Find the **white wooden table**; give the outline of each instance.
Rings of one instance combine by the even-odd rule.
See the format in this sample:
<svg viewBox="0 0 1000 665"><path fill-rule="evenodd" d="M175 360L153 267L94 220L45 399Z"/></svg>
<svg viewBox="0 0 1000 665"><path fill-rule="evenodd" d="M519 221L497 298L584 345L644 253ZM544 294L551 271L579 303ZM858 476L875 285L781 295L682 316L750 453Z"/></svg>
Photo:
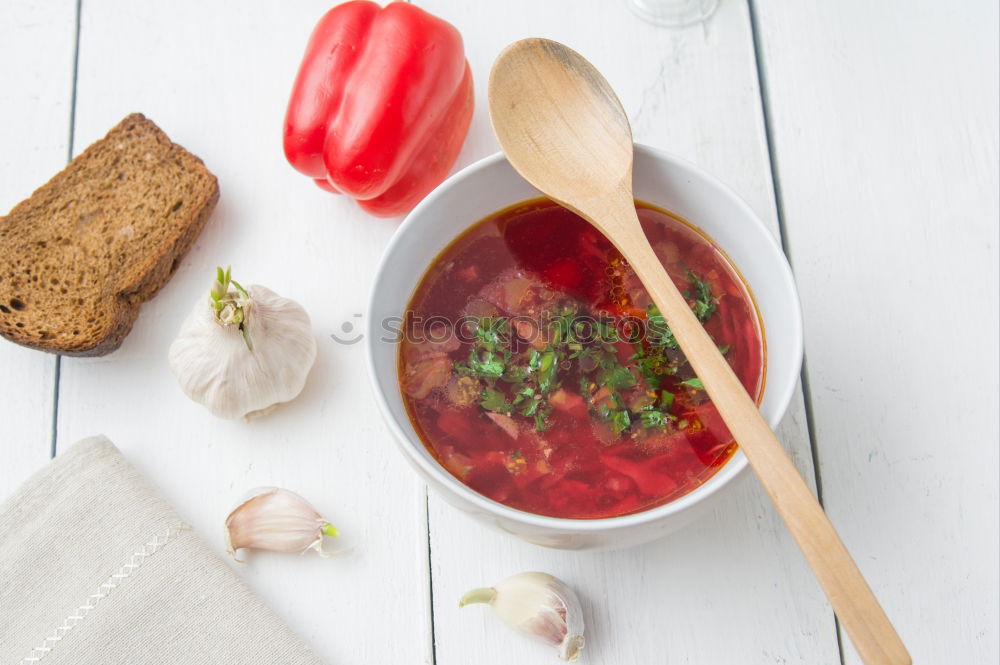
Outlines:
<svg viewBox="0 0 1000 665"><path fill-rule="evenodd" d="M376 261L399 221L368 218L346 200L324 194L285 164L279 140L287 95L310 29L332 1L272 2L5 0L0 4L0 211L8 210L130 111L143 111L218 174L223 196L211 222L168 286L146 306L122 349L102 359L61 359L0 342L0 497L73 442L95 432L108 435L221 554L223 517L242 491L262 483L285 486L308 496L356 545L351 554L333 560L261 554L234 568L330 665L360 662L526 664L555 662L548 650L510 634L481 608L457 609L460 593L522 570L541 569L563 577L582 592L588 626L587 663L859 663L858 658L774 511L752 478L745 480L711 518L668 539L638 549L592 554L543 550L485 530L428 493L394 449L369 394L361 345L339 346L328 336L346 321L359 325ZM703 166L733 186L781 238L797 277L805 316L806 356L803 384L779 433L810 482L919 663L995 663L998 659L998 20L996 2L725 0L707 25L672 31L642 23L620 2L565 0L425 0L420 4L461 30L475 78L477 110L458 167L496 151L483 96L490 63L505 44L528 35L563 40L592 60L618 90L639 141L668 149ZM312 315L320 354L303 396L254 424L218 421L182 395L166 365L166 350L193 301L207 290L215 265L230 263L240 280L264 284L301 302Z"/></svg>

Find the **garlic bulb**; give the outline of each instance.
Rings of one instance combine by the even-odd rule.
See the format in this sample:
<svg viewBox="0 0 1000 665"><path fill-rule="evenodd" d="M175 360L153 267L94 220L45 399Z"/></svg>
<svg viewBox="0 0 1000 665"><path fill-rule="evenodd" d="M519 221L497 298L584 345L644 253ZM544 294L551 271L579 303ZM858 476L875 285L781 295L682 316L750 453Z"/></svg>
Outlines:
<svg viewBox="0 0 1000 665"><path fill-rule="evenodd" d="M523 633L541 640L557 648L559 657L568 661L576 661L584 645L584 625L581 606L575 592L562 581L548 574L537 572L528 572L512 576L489 588L474 589L463 596L459 603L460 608L473 603L489 603L495 614L509 626Z"/></svg>
<svg viewBox="0 0 1000 665"><path fill-rule="evenodd" d="M275 487L261 487L250 491L245 500L230 513L225 523L227 551L235 557L236 549L247 548L284 552L304 552L311 549L323 556L330 556L323 548L323 536L337 537L340 533L316 511L305 499L291 491Z"/></svg>
<svg viewBox="0 0 1000 665"><path fill-rule="evenodd" d="M186 395L222 418L252 418L266 413L279 404L291 400L301 392L316 356L316 343L308 314L295 302L280 296L263 286L252 285L245 289L231 278L230 271L219 269L210 297L199 299L168 351L170 367Z"/></svg>

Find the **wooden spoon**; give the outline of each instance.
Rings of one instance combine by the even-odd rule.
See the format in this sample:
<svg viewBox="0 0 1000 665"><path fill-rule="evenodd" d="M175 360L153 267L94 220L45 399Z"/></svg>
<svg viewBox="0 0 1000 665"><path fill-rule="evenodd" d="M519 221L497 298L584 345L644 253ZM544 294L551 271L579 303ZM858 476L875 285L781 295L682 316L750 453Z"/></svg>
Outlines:
<svg viewBox="0 0 1000 665"><path fill-rule="evenodd" d="M488 95L492 125L505 155L516 170L531 184L563 206L589 221L619 249L646 287L697 374L808 561L865 664L905 665L911 662L906 649L823 510L741 384L667 274L644 235L635 211L632 187L633 144L629 122L618 98L602 75L580 55L560 43L542 39L522 39L501 52L491 71Z"/></svg>

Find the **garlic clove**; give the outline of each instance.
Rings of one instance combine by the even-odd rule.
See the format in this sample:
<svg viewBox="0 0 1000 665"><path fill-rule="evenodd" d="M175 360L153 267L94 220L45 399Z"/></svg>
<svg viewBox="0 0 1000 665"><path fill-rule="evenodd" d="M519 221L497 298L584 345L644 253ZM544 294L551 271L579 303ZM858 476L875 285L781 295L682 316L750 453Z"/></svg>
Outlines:
<svg viewBox="0 0 1000 665"><path fill-rule="evenodd" d="M228 516L225 523L227 551L236 558L236 551L243 548L302 553L313 549L324 558L331 555L323 550L323 536L337 537L340 533L316 511L305 499L291 491L275 487L261 487L253 490Z"/></svg>
<svg viewBox="0 0 1000 665"><path fill-rule="evenodd" d="M573 662L577 660L584 645L584 624L581 606L575 592L561 580L545 573L537 572L529 572L511 576L492 587L475 589L465 594L459 602L459 607L475 603L488 603L499 618L512 628L547 643L556 648L561 659Z"/></svg>

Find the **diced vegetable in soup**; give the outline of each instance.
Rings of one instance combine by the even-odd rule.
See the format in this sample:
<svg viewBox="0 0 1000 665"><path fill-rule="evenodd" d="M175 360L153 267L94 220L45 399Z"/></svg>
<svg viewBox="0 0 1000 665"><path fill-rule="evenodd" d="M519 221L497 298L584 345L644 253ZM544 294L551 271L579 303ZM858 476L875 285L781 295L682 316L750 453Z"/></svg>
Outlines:
<svg viewBox="0 0 1000 665"><path fill-rule="evenodd" d="M642 284L618 251L583 219L541 198L497 213L473 226L440 255L418 285L405 318L399 360L401 387L412 423L430 452L450 473L481 494L517 509L548 516L585 519L619 516L670 502L699 486L731 457L737 446ZM662 210L636 204L643 229L664 266L751 395L759 398L763 388L764 348L756 308L746 286L723 253L698 231Z"/></svg>

